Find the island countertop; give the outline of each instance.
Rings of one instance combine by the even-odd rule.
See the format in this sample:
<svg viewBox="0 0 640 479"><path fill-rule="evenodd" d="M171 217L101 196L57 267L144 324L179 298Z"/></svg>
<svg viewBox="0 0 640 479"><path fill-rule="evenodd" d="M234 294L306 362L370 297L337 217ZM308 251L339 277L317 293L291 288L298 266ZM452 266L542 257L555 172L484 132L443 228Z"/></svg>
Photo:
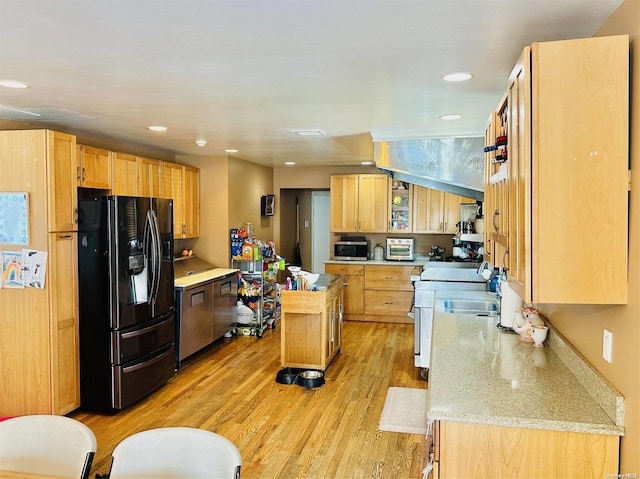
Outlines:
<svg viewBox="0 0 640 479"><path fill-rule="evenodd" d="M607 413L549 345L539 348L520 340L517 334L496 328L499 317L485 317L468 314L444 313L443 303L445 297L459 297L462 293L441 291L436 298L432 342L432 356L429 374L427 419L481 424L614 435L624 435L624 427ZM465 297L487 298L491 293L464 291Z"/></svg>

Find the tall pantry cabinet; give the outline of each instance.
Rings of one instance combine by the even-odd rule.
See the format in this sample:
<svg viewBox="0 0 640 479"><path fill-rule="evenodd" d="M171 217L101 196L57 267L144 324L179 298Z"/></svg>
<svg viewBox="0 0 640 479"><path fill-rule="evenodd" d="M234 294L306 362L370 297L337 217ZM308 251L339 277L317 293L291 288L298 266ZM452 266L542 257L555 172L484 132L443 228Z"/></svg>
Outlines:
<svg viewBox="0 0 640 479"><path fill-rule="evenodd" d="M0 192L23 192L28 194L28 245L0 244L0 251L19 251L23 248L48 252L44 289L29 287L0 289L0 385L0 415L49 414L65 414L80 406L79 383L78 306L77 289L77 149L75 136L44 130L0 131Z"/></svg>

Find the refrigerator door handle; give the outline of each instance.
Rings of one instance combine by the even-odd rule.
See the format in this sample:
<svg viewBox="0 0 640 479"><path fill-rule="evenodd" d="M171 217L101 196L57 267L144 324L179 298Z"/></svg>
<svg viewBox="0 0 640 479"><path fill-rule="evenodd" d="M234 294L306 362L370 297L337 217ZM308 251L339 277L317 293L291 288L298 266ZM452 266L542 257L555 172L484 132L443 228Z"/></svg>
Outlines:
<svg viewBox="0 0 640 479"><path fill-rule="evenodd" d="M160 285L161 261L161 248L159 226L157 217L155 211L151 210L147 213L150 224L151 238L151 266L152 282L150 298L150 302L155 303L157 299Z"/></svg>

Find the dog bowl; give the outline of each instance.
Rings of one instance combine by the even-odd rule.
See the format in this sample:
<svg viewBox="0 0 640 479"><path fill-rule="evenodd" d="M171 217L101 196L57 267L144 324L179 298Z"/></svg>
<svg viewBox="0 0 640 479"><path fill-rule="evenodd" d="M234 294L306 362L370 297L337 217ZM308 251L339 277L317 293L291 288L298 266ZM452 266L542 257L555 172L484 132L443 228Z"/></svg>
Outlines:
<svg viewBox="0 0 640 479"><path fill-rule="evenodd" d="M282 384L294 384L298 375L302 370L298 368L291 368L285 367L278 371L276 378L276 382Z"/></svg>
<svg viewBox="0 0 640 479"><path fill-rule="evenodd" d="M306 388L314 388L322 386L325 382L324 378L324 374L322 371L307 370L300 372L297 376L295 383Z"/></svg>

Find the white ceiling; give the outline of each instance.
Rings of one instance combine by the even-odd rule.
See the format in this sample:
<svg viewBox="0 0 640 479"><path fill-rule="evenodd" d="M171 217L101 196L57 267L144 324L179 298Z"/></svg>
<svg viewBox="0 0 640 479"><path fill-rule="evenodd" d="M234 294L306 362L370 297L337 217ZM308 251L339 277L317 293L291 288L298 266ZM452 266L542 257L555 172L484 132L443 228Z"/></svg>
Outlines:
<svg viewBox="0 0 640 479"><path fill-rule="evenodd" d="M266 165L280 166L289 159L300 165L355 165L372 158L372 139L482 136L488 116L506 89L507 77L523 46L538 41L592 36L623 0L85 0L0 0L0 79L23 80L33 86L25 91L0 88L0 117L41 123L46 127L157 150L171 155L223 156L225 148L238 148L235 156ZM443 83L440 76L453 71L468 71L476 75L469 83ZM292 129L321 129L327 137L299 137ZM445 122L437 117L449 113L461 113L462 120ZM170 128L164 133L152 133L144 127L159 124ZM204 148L195 145L196 138L208 140Z"/></svg>

